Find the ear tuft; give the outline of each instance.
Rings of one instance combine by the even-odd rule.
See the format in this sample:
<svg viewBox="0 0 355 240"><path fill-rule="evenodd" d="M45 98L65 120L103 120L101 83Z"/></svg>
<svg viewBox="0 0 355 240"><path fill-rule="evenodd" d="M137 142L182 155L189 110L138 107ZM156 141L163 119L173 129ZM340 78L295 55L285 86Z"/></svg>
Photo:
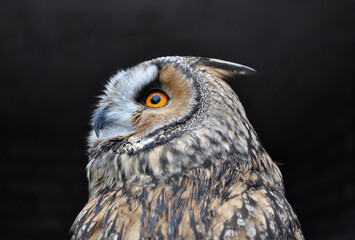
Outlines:
<svg viewBox="0 0 355 240"><path fill-rule="evenodd" d="M241 75L253 75L257 73L255 69L240 64L212 58L201 58L200 61L204 66L213 68L217 73L223 76L228 76L236 74Z"/></svg>

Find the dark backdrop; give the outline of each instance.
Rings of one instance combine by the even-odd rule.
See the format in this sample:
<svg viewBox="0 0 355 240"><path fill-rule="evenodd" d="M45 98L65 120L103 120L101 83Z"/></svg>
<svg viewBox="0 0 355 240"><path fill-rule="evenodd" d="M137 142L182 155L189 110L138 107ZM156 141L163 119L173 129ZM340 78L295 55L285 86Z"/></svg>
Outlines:
<svg viewBox="0 0 355 240"><path fill-rule="evenodd" d="M116 70L134 65L139 62L164 55L189 55L213 57L238 62L255 68L260 73L255 77L234 79L230 82L244 105L249 118L274 161L281 163L280 167L284 176L288 199L298 215L306 237L310 239L354 239L354 173L353 166L354 122L353 113L355 22L353 17L355 9L353 1L299 0L260 0L244 1L230 0L168 1L162 0L120 1L116 0L94 1L78 1L18 0L0 2L0 87L1 121L0 154L1 162L0 175L2 234L3 239L66 239L72 222L87 200L86 162L86 138L89 128L89 119L97 96L107 80Z"/></svg>

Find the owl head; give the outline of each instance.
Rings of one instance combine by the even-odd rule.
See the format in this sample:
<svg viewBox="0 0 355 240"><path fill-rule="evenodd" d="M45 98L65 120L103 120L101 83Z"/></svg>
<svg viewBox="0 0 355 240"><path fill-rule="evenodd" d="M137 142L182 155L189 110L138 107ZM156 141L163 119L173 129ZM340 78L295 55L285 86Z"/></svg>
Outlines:
<svg viewBox="0 0 355 240"><path fill-rule="evenodd" d="M92 117L92 130L89 136L89 163L87 167L91 196L104 188L139 179L163 179L172 174L183 172L189 169L207 164L218 164L227 161L235 161L238 166L243 166L251 160L253 151L257 151L261 146L253 129L246 118L245 112L237 96L223 79L236 74L243 75L256 73L253 69L242 65L216 59L195 57L175 57L164 57L144 62L126 70L120 71L109 80Z"/></svg>

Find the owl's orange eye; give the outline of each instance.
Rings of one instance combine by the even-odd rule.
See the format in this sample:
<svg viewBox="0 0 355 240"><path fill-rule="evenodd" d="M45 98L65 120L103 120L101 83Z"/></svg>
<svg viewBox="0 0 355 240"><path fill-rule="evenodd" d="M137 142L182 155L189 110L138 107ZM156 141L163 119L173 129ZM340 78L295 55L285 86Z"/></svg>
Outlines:
<svg viewBox="0 0 355 240"><path fill-rule="evenodd" d="M161 107L166 105L168 101L168 96L164 93L160 91L152 91L154 92L150 93L146 99L146 106L153 107Z"/></svg>

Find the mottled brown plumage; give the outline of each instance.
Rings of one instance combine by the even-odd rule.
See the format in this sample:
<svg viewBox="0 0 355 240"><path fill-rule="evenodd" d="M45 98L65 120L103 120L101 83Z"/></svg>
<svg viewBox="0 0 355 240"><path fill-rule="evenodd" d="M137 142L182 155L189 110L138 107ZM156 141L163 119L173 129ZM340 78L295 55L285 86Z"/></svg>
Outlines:
<svg viewBox="0 0 355 240"><path fill-rule="evenodd" d="M244 74L253 73L252 69L241 65L214 59L191 57L164 57L145 62L125 71L118 72L109 82L93 117L93 129L89 138L89 163L87 167L89 183L90 199L75 221L72 227L72 239L215 239L303 239L301 228L296 216L285 197L281 173L262 146L255 132L247 119L245 112L238 98L233 91L221 78L235 74ZM148 93L157 89L165 93L170 99L163 107L155 108L144 104Z"/></svg>

